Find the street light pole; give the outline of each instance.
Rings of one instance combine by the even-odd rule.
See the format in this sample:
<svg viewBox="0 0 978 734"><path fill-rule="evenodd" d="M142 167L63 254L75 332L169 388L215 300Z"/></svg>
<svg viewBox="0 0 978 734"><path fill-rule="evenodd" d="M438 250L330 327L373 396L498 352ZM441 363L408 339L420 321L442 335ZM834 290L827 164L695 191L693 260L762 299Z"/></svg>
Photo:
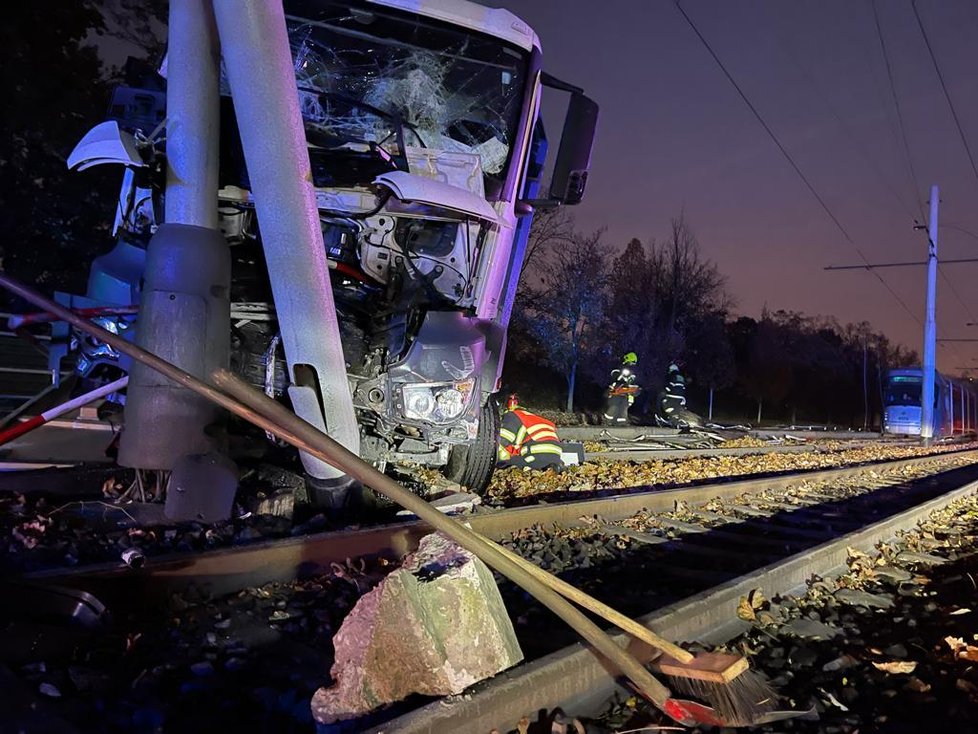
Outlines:
<svg viewBox="0 0 978 734"><path fill-rule="evenodd" d="M936 348L936 286L938 263L937 256L939 189L937 185L931 187L930 205L927 283L923 354L923 378L921 424L921 439L925 445L930 445L933 438L935 398Z"/></svg>

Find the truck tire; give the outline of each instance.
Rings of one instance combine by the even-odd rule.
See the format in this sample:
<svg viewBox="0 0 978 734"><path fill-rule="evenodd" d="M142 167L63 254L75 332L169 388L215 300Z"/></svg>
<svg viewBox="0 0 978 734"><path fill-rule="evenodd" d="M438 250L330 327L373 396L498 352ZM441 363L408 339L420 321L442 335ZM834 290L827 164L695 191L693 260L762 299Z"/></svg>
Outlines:
<svg viewBox="0 0 978 734"><path fill-rule="evenodd" d="M478 494L484 494L495 468L500 421L496 399L491 396L481 411L477 437L471 444L452 447L444 473L447 478Z"/></svg>

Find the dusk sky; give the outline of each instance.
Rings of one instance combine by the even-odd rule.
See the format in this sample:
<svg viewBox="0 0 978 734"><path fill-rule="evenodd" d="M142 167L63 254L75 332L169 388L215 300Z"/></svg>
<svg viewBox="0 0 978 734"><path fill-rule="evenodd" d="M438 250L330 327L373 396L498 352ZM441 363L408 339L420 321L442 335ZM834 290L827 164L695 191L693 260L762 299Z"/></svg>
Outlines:
<svg viewBox="0 0 978 734"><path fill-rule="evenodd" d="M726 275L739 312L756 317L764 306L837 316L842 322L867 320L894 339L920 351L922 327L870 272L824 272L825 265L859 263L861 258L828 217L734 89L670 0L486 0L486 4L506 6L533 26L541 37L547 71L585 88L602 106L587 199L574 213L581 228L607 227L609 243L619 246L634 236L644 240L668 234L669 219L684 208L704 251ZM912 228L914 218L925 219L931 183L941 186L939 251L942 258L978 257L978 180L955 126L909 0L876 0L917 182L912 184L870 0L720 2L686 0L683 6L754 105L870 262L921 260L926 257L926 237ZM973 81L978 64L978 3L973 0L919 0L918 8L969 144L978 152L978 88ZM943 266L945 277L938 278L938 337L977 338L978 307L972 285L978 263ZM921 323L924 309L925 268L879 270ZM946 344L938 349L939 368L949 371L978 362L978 344Z"/></svg>

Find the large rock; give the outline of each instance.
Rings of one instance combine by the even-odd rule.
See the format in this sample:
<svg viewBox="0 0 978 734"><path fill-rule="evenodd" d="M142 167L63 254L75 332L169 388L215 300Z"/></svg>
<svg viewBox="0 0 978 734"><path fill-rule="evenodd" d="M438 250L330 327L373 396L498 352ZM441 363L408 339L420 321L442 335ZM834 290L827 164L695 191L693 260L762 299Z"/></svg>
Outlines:
<svg viewBox="0 0 978 734"><path fill-rule="evenodd" d="M314 719L323 724L354 718L379 706L403 699L413 693L435 696L455 694L518 663L523 657L509 618L491 572L482 562L438 533L424 537L417 552L407 557L401 567L357 602L334 638L335 661L331 670L334 686L317 690L311 703Z"/></svg>

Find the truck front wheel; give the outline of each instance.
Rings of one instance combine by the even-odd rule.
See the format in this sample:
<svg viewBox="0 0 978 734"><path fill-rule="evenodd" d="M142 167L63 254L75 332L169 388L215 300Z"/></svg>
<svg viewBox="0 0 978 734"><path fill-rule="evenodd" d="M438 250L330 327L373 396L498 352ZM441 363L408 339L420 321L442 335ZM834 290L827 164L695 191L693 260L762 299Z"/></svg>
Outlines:
<svg viewBox="0 0 978 734"><path fill-rule="evenodd" d="M447 478L478 494L483 494L488 486L496 464L500 417L495 397L490 397L481 411L478 432L474 441L466 445L457 445L452 448L444 473Z"/></svg>

